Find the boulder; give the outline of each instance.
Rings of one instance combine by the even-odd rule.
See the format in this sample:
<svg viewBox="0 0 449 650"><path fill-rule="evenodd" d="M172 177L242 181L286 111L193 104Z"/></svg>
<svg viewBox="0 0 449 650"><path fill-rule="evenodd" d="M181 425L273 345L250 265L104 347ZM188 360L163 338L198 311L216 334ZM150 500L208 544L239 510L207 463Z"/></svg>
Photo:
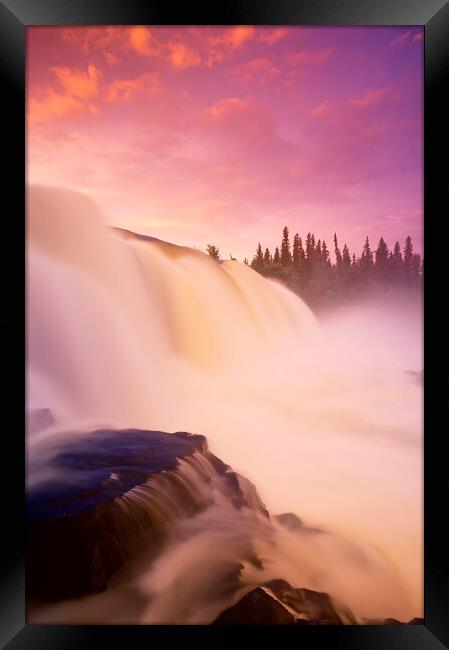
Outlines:
<svg viewBox="0 0 449 650"><path fill-rule="evenodd" d="M241 598L237 603L222 612L213 623L215 625L278 625L293 624L294 620L294 616L280 603L271 595L266 592L263 588L259 587L254 589Z"/></svg>
<svg viewBox="0 0 449 650"><path fill-rule="evenodd" d="M273 516L273 520L275 520L283 526L288 529L292 531L299 532L303 534L322 534L326 533L322 529L305 525L301 519L294 513L289 512Z"/></svg>
<svg viewBox="0 0 449 650"><path fill-rule="evenodd" d="M295 611L301 619L305 619L309 621L323 621L329 624L357 624L356 619L350 609L345 606L335 603L327 593L319 592L302 588L294 588L285 580L277 579L266 583L265 585L279 600L287 605L290 609Z"/></svg>
<svg viewBox="0 0 449 650"><path fill-rule="evenodd" d="M100 430L76 436L61 436L61 442L46 465L44 474L47 478L27 490L27 600L31 605L86 595L104 590L117 572L144 557L147 562L158 552L178 519L191 516L210 504L209 484L217 474L225 479L219 485L236 509L246 505L251 485L233 472L227 465L210 453L204 437L181 432L170 434L158 431L128 430ZM191 464L187 481L178 465L183 458Z"/></svg>
<svg viewBox="0 0 449 650"><path fill-rule="evenodd" d="M213 623L219 625L242 624L282 624L315 625L358 624L349 608L342 606L336 606L328 594L305 589L295 589L287 581L279 579L270 581L248 593L233 606L223 611Z"/></svg>
<svg viewBox="0 0 449 650"><path fill-rule="evenodd" d="M33 434L38 433L50 427L56 423L50 409L46 408L38 408L36 409L29 409L27 412L26 419L27 429L28 433Z"/></svg>

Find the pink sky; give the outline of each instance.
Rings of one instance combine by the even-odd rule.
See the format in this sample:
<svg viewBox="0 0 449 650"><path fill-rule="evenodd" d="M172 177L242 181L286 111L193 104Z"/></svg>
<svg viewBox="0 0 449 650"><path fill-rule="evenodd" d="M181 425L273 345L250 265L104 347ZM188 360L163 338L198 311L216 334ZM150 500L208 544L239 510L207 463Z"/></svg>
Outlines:
<svg viewBox="0 0 449 650"><path fill-rule="evenodd" d="M272 249L277 245L284 225L303 236L310 230L331 246L333 231L358 254L367 234L374 249L381 234L390 245L410 234L419 253L422 247L423 179L422 162L423 32L421 28L356 28L244 27L152 27L28 28L27 59L28 181L84 190L98 203L110 223L177 243L204 249L209 242L219 246L224 257L251 258L259 241Z"/></svg>

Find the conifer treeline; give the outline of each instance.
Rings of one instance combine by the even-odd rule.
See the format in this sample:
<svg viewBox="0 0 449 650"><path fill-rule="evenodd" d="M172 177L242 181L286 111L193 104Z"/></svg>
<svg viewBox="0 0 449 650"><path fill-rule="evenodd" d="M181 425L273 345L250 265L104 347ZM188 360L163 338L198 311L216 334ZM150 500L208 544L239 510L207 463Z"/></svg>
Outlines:
<svg viewBox="0 0 449 650"><path fill-rule="evenodd" d="M250 266L264 276L276 278L281 280L308 302L316 304L334 299L351 298L361 296L369 290L389 291L402 287L417 288L421 286L424 272L424 263L419 254L414 253L411 237L407 237L402 248L398 241L390 252L382 236L376 248L373 252L367 236L362 252L358 257L350 252L346 243L341 250L336 233L333 241L335 257L335 262L331 261L328 247L325 241L315 240L315 236L309 232L304 241L297 233L290 244L289 229L285 225L280 248L276 247L273 254L267 247L263 252L260 242Z"/></svg>

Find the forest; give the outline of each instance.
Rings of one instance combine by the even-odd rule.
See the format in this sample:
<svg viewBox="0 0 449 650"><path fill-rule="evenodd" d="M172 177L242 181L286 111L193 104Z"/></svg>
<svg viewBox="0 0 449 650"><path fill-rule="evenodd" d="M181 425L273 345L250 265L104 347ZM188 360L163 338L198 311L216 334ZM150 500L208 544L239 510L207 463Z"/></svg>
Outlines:
<svg viewBox="0 0 449 650"><path fill-rule="evenodd" d="M278 279L312 306L319 307L362 298L368 294L377 293L396 295L400 291L415 291L422 288L424 272L424 261L419 254L414 253L412 239L408 235L402 247L397 240L391 251L382 236L379 241L377 247L374 251L367 236L361 254L350 253L346 242L341 249L335 232L333 240L334 257L332 261L326 241L316 240L315 235L309 232L304 239L296 232L291 243L289 228L284 226L280 245L272 252L259 243L251 262L245 258L243 262L266 277ZM220 250L214 245L208 245L207 253L220 262Z"/></svg>

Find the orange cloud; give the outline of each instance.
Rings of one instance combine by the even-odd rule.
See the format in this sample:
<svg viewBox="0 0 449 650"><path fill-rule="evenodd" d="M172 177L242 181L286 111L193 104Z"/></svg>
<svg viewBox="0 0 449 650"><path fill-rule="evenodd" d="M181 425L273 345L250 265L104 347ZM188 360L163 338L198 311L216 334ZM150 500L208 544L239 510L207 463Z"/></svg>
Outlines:
<svg viewBox="0 0 449 650"><path fill-rule="evenodd" d="M225 119L229 116L239 111L245 110L248 106L248 102L237 97L229 97L218 102L210 107L207 111L210 116L214 119L220 121Z"/></svg>
<svg viewBox="0 0 449 650"><path fill-rule="evenodd" d="M50 68L56 76L59 83L67 95L83 100L92 99L98 95L100 76L100 71L95 65L89 65L86 72L80 70L76 70L66 67L56 67Z"/></svg>
<svg viewBox="0 0 449 650"><path fill-rule="evenodd" d="M32 98L28 101L27 110L27 116L28 126L32 126L44 123L54 118L58 118L72 114L78 114L85 110L85 105L81 102L72 97L63 95L54 91L49 91L43 100Z"/></svg>
<svg viewBox="0 0 449 650"><path fill-rule="evenodd" d="M296 65L311 64L315 64L322 63L328 60L334 54L335 50L332 48L325 48L327 49L315 50L305 50L293 53L288 55L288 60L290 64Z"/></svg>
<svg viewBox="0 0 449 650"><path fill-rule="evenodd" d="M109 65L117 65L119 62L119 60L117 56L115 56L113 52L109 51L105 51L104 54L106 60Z"/></svg>
<svg viewBox="0 0 449 650"><path fill-rule="evenodd" d="M287 29L283 28L278 28L271 31L262 30L260 34L260 40L261 42L269 45L273 45L283 39L287 34Z"/></svg>
<svg viewBox="0 0 449 650"><path fill-rule="evenodd" d="M168 59L174 68L181 70L190 67L198 65L201 63L201 59L198 53L181 42L169 43L169 50Z"/></svg>
<svg viewBox="0 0 449 650"><path fill-rule="evenodd" d="M245 62L244 62L235 66L229 70L229 73L239 78L244 81L248 81L255 80L261 82L266 82L276 77L280 73L279 69L275 66L266 58L260 58Z"/></svg>
<svg viewBox="0 0 449 650"><path fill-rule="evenodd" d="M159 53L159 49L149 28L144 26L138 26L132 27L128 30L129 43L132 49L140 55L149 56L154 56Z"/></svg>
<svg viewBox="0 0 449 650"><path fill-rule="evenodd" d="M282 145L276 133L275 128L274 114L268 107L252 98L242 98L233 96L221 100L206 109L206 119L211 130L221 143L221 145L226 152L226 156L230 156L235 161L247 156L253 157L257 152L269 151L272 156Z"/></svg>
<svg viewBox="0 0 449 650"><path fill-rule="evenodd" d="M385 87L379 89L369 90L360 96L351 100L351 104L354 108L361 109L369 108L380 103L389 97L393 97L395 95L389 87Z"/></svg>
<svg viewBox="0 0 449 650"><path fill-rule="evenodd" d="M89 54L95 50L103 50L117 41L121 40L123 36L123 28L114 26L103 27L91 27L66 27L58 28L58 33L62 40L80 48L85 54Z"/></svg>
<svg viewBox="0 0 449 650"><path fill-rule="evenodd" d="M224 37L224 42L228 44L232 47L237 48L241 47L244 43L253 38L255 34L255 28L251 26L238 26L236 27L225 31Z"/></svg>
<svg viewBox="0 0 449 650"><path fill-rule="evenodd" d="M206 65L210 67L216 63L221 62L231 55L235 51L239 49L246 43L253 38L256 32L255 28L250 26L239 26L232 28L224 28L221 34L212 36L208 39L209 49L209 55L206 61Z"/></svg>
<svg viewBox="0 0 449 650"><path fill-rule="evenodd" d="M39 124L68 115L79 114L86 111L91 112L96 112L96 107L94 103L99 94L99 86L101 75L97 67L89 65L86 71L59 66L51 68L57 79L60 90L50 88L40 97L30 97L27 108L28 126Z"/></svg>
<svg viewBox="0 0 449 650"><path fill-rule="evenodd" d="M127 102L140 93L146 93L156 95L160 93L161 86L159 77L157 75L149 73L145 73L134 79L125 79L113 81L107 88L104 97L107 102Z"/></svg>
<svg viewBox="0 0 449 650"><path fill-rule="evenodd" d="M313 109L312 108L311 115L314 117L321 117L329 113L329 105L327 100L325 100L319 105Z"/></svg>
<svg viewBox="0 0 449 650"><path fill-rule="evenodd" d="M97 113L99 102L113 103L118 102L128 102L138 95L144 93L155 95L159 94L161 90L161 84L159 76L154 73L145 73L133 79L117 79L108 84L104 84L99 68L89 64L86 71L64 67L50 68L56 77L59 89L48 88L41 97L30 97L27 108L28 125L32 126L70 115L78 115L84 112Z"/></svg>

